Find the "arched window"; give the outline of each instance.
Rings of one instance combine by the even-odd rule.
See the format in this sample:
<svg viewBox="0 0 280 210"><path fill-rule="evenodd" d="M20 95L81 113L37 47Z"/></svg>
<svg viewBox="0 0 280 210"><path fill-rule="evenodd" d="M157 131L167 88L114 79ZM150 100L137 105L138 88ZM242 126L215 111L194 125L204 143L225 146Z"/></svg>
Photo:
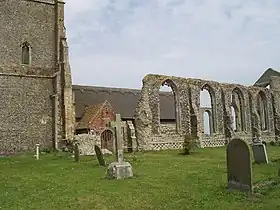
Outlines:
<svg viewBox="0 0 280 210"><path fill-rule="evenodd" d="M178 92L176 84L172 81L172 80L169 79L165 80L161 83L161 87L159 89L159 95L160 101L159 99L160 119L161 126L162 132L166 126L166 124L172 125L173 129L169 129L169 132L179 133L180 131L180 113Z"/></svg>
<svg viewBox="0 0 280 210"><path fill-rule="evenodd" d="M257 99L257 111L260 117L260 120L261 130L267 130L268 128L268 108L267 99L265 93L262 91L261 90L258 94Z"/></svg>
<svg viewBox="0 0 280 210"><path fill-rule="evenodd" d="M239 132L240 131L244 131L245 129L245 116L244 109L245 111L244 104L244 97L242 92L239 88L235 87L237 88L233 89L231 97L231 106L233 121L234 125L233 126L235 131Z"/></svg>
<svg viewBox="0 0 280 210"><path fill-rule="evenodd" d="M216 132L216 125L215 121L216 113L216 104L215 93L212 87L206 83L206 84L202 86L200 93L200 108L207 108L211 110L211 112L209 112L209 111L203 114L204 120L203 120L205 124L205 128L204 133L209 133L209 135L214 135L212 134Z"/></svg>
<svg viewBox="0 0 280 210"><path fill-rule="evenodd" d="M31 47L30 45L27 41L25 42L21 45L21 63L27 65L29 65L31 62Z"/></svg>

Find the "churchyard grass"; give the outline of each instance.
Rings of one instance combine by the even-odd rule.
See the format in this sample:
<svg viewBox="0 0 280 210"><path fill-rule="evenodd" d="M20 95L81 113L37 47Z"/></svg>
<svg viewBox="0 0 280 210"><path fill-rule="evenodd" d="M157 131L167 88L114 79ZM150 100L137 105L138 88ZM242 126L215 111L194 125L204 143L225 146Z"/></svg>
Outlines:
<svg viewBox="0 0 280 210"><path fill-rule="evenodd" d="M156 209L235 209L280 209L280 186L277 174L280 163L280 147L267 146L267 151L270 163L261 165L253 164L253 182L260 187L256 191L256 195L248 197L245 193L235 192L229 192L226 188L227 178L225 148L214 148L196 149L192 155L179 155L177 151L168 151L137 153L136 156L125 154L125 160L132 164L135 177L125 180L105 180L106 171L104 167L98 165L96 157L80 157L80 162L74 162L72 158L64 153L53 153L41 155L40 160L36 160L30 153L14 157L0 158L0 208L5 210L14 209L38 209L42 210L59 209L129 209L141 210ZM106 161L112 161L115 156L106 157Z"/></svg>

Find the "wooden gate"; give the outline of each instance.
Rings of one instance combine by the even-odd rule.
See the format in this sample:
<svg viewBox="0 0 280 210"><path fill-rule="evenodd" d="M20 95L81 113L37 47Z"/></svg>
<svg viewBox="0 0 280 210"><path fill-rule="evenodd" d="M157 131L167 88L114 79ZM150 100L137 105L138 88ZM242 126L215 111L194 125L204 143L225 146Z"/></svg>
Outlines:
<svg viewBox="0 0 280 210"><path fill-rule="evenodd" d="M114 137L114 133L110 130L104 130L101 134L101 147L102 149L106 149L112 152L113 152L113 147Z"/></svg>

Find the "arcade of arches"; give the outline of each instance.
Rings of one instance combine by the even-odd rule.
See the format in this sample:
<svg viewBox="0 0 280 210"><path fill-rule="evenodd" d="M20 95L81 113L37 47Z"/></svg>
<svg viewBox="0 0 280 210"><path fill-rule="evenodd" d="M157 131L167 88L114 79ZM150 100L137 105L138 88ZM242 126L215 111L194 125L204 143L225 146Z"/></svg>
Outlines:
<svg viewBox="0 0 280 210"><path fill-rule="evenodd" d="M145 150L152 150L174 148L180 148L185 135L192 135L201 147L212 147L225 145L232 137L239 137L245 139L250 143L254 138L259 137L263 140L268 141L277 141L280 135L280 108L279 104L280 100L280 77L271 77L270 81L269 88L253 86L247 86L236 84L228 84L198 79L185 78L161 75L156 75L148 74L143 80L143 85L140 97L136 111L136 132L139 147ZM176 126L172 133L168 133L162 132L160 120L160 111L159 90L162 85L166 85L171 88L174 95L174 104L175 120ZM206 90L209 94L209 104L206 106L201 106L202 101L200 97L202 90ZM208 131L205 130L205 124L208 124Z"/></svg>

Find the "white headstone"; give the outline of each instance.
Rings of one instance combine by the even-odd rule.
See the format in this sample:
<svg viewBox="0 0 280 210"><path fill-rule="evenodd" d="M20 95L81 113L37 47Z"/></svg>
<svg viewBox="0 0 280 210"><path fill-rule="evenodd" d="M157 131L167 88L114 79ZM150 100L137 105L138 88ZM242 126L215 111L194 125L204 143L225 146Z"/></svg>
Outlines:
<svg viewBox="0 0 280 210"><path fill-rule="evenodd" d="M41 144L36 144L36 158L38 161L39 157L39 145Z"/></svg>

